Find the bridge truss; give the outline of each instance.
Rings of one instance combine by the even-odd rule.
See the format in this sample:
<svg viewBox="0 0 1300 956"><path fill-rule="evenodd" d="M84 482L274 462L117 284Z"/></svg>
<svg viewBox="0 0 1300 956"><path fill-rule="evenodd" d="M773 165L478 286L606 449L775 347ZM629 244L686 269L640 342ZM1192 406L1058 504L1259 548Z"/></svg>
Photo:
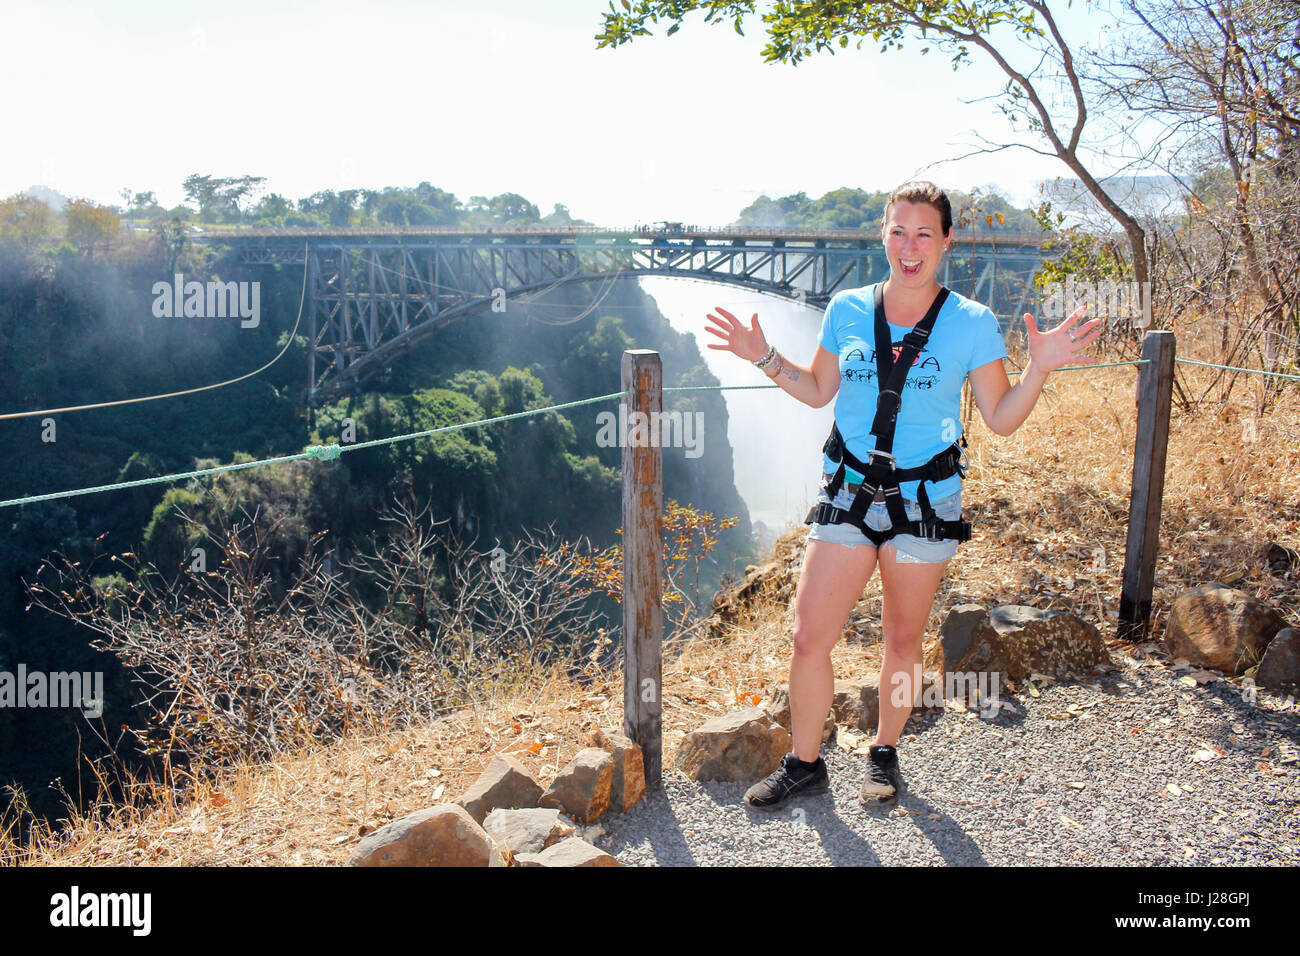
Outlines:
<svg viewBox="0 0 1300 956"><path fill-rule="evenodd" d="M503 309L506 299L534 296L564 284L658 275L703 279L785 297L821 310L837 291L868 284L888 276L888 263L878 235L864 232L588 230L574 228L562 230L467 231L454 229L350 230L249 230L205 236L206 240L235 244L244 263L308 266L309 403L313 406L360 386L403 353L452 322L485 308ZM1035 237L1009 236L955 241L940 281L956 292L989 305L1004 323L1024 310L1032 295L1032 272L1047 258Z"/></svg>

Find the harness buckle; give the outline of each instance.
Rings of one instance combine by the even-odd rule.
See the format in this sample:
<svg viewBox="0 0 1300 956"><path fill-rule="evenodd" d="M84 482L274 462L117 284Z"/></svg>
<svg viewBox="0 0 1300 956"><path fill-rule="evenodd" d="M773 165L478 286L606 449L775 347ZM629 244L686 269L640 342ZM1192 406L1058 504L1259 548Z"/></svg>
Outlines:
<svg viewBox="0 0 1300 956"><path fill-rule="evenodd" d="M878 456L889 459L888 465L891 472L896 470L896 457L891 453L873 449L869 454L867 464L872 467L875 463L874 459Z"/></svg>
<svg viewBox="0 0 1300 956"><path fill-rule="evenodd" d="M942 530L943 520L936 515L932 514L929 519L922 519L921 523L922 527L925 532L925 540L932 542L938 542L943 540Z"/></svg>

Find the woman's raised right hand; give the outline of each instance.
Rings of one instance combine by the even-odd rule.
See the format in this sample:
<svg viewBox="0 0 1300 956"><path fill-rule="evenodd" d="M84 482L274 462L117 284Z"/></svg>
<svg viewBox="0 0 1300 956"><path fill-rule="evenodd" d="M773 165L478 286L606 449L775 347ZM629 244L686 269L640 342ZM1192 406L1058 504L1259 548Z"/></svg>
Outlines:
<svg viewBox="0 0 1300 956"><path fill-rule="evenodd" d="M716 316L711 313L706 316L714 325L706 326L707 331L725 340L725 344L708 343L707 347L711 349L728 350L752 363L765 355L769 346L758 322L758 313L753 314L750 329L721 307L714 307L721 317Z"/></svg>

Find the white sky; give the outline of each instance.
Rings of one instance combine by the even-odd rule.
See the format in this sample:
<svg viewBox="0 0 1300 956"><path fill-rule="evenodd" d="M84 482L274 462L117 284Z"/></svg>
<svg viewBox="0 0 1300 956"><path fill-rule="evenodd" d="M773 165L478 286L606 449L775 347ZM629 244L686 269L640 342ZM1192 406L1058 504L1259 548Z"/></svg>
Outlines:
<svg viewBox="0 0 1300 956"><path fill-rule="evenodd" d="M675 37L644 37L616 50L596 50L594 39L608 0L366 0L229 0L93 2L5 0L0 25L6 48L0 67L9 137L0 160L0 197L40 184L105 203L120 203L120 189L154 190L164 206L182 202L181 181L191 173L266 176L268 189L295 199L325 188L411 186L425 180L462 198L517 191L546 211L563 201L576 216L611 227L668 218L702 225L725 224L757 196L804 192L814 197L839 186L887 189L909 179L925 164L967 153L974 127L990 139L1012 138L992 104L960 102L998 91L1002 75L983 61L954 73L943 55L850 50L814 56L797 67L762 62L763 33L756 20L748 36L692 18ZM994 183L1021 203L1032 200L1036 180L1068 174L1059 162L1014 149L932 168L926 177L959 189ZM1079 29L1090 29L1077 2L1066 18Z"/></svg>

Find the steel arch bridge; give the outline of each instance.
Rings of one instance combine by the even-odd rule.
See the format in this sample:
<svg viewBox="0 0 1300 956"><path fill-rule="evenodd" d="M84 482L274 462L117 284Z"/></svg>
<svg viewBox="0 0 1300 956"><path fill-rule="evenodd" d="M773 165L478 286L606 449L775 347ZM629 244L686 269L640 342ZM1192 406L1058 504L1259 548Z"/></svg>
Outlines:
<svg viewBox="0 0 1300 956"><path fill-rule="evenodd" d="M467 230L454 228L334 229L243 229L203 234L195 239L236 246L243 264L307 265L309 372L307 399L311 407L360 386L406 351L450 323L505 300L549 291L563 284L651 276L689 277L744 287L822 308L839 289L862 286L886 277L889 267L878 232L700 229L673 226L666 228L605 229L586 227ZM940 280L956 292L989 305L1004 323L1022 310L1031 295L1033 271L1047 258L1038 236L990 233L955 239Z"/></svg>

